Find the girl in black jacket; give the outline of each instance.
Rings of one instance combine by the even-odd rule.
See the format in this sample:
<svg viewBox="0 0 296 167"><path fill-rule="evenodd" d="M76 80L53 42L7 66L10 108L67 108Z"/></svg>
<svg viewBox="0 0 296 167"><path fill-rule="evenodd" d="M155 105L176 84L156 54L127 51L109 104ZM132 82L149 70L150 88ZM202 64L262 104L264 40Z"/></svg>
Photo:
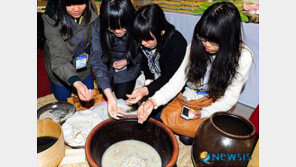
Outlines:
<svg viewBox="0 0 296 167"><path fill-rule="evenodd" d="M141 51L143 55L143 60L141 66L145 76L145 79L150 81L150 84L140 88L135 89L131 94L126 96L130 99L125 102L129 105L134 104L141 100L145 96L150 97L154 95L154 93L167 83L177 70L181 64L185 55L187 44L186 40L183 36L179 31L175 30L175 27L166 20L163 10L156 4L150 4L141 8L137 11L132 31L134 36L141 44ZM155 112L158 114L153 118L159 119L160 112ZM162 111L159 108L158 111Z"/></svg>
<svg viewBox="0 0 296 167"><path fill-rule="evenodd" d="M108 105L107 109L110 116L118 120L118 110L122 112L122 108L117 108L117 103L116 98L126 99L126 94L131 93L133 89L140 70L140 60L142 55L138 53L137 42L131 35L131 30L135 14L135 9L130 0L103 0L100 9L100 15L96 20L92 30L92 44L90 62L92 70L95 75L98 84L106 96L108 101ZM111 93L114 91L115 95Z"/></svg>

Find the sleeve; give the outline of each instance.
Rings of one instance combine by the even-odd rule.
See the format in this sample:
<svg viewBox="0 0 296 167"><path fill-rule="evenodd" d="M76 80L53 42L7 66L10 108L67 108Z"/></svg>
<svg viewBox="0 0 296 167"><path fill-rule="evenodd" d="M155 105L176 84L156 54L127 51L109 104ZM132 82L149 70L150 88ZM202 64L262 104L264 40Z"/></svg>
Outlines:
<svg viewBox="0 0 296 167"><path fill-rule="evenodd" d="M110 83L109 77L108 76L108 72L107 65L103 62L102 57L102 50L100 38L100 28L99 17L98 17L93 25L92 30L92 43L91 50L90 63L92 70L101 89L104 90L108 88L111 88Z"/></svg>
<svg viewBox="0 0 296 167"><path fill-rule="evenodd" d="M233 79L232 79L231 83L227 88L223 96L218 99L218 100L207 107L204 107L201 111L201 118L205 118L218 111L227 111L231 109L237 102L240 96L243 87L247 81L248 80L251 67L253 60L253 53L248 49L243 49L241 55L241 59L240 57L237 73Z"/></svg>
<svg viewBox="0 0 296 167"><path fill-rule="evenodd" d="M185 70L187 65L189 61L189 56L191 45L190 43L187 47L186 52L186 54L182 63L179 68L173 76L169 81L168 83L167 83L151 97L151 98L155 100L156 104L155 109L162 105L164 105L166 104L180 92L184 86L187 80Z"/></svg>
<svg viewBox="0 0 296 167"><path fill-rule="evenodd" d="M178 35L177 35L168 42L167 46L161 56L163 61L161 63L160 61L161 71L161 76L147 86L149 92L148 96L152 96L158 90L169 81L169 80L175 73L180 66L184 58L186 50L187 43L184 37L180 34Z"/></svg>
<svg viewBox="0 0 296 167"><path fill-rule="evenodd" d="M67 49L67 47L58 27L54 27L56 26L50 24L47 20L43 18L44 22L44 34L46 39L46 43L49 49L49 51L51 56L50 61L51 68L53 72L54 73L62 80L66 83L70 85L69 80L72 77L77 78L78 76L78 80L80 80L73 64L72 56L70 54Z"/></svg>

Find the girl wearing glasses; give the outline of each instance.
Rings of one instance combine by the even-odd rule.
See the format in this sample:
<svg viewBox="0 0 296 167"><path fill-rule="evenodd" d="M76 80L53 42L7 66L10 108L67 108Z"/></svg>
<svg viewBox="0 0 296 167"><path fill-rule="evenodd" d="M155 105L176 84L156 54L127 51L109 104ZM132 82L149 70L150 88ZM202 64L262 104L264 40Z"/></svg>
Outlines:
<svg viewBox="0 0 296 167"><path fill-rule="evenodd" d="M91 26L97 17L97 10L95 5L89 0L49 0L45 12L42 17L44 25L44 34L46 39L44 47L44 58L46 70L49 78L51 90L55 97L59 101L67 101L67 98L71 96L73 87L77 92L81 101L90 101L93 97L93 92L94 84L88 59L90 53L91 39Z"/></svg>
<svg viewBox="0 0 296 167"><path fill-rule="evenodd" d="M176 30L174 26L169 23L166 19L164 13L160 7L156 4L150 4L138 9L133 26L133 34L136 39L141 43L141 50L143 54L143 60L141 64L141 69L144 73L146 81L152 82L149 85L147 84L143 87L138 88L133 91L131 95L126 96L130 98L125 102L129 105L134 104L141 100L144 96L149 97L153 96L155 92L165 85L174 74L180 66L185 55L187 43L186 40L180 32ZM160 113L161 109L159 109L154 112L153 118L160 119Z"/></svg>
<svg viewBox="0 0 296 167"><path fill-rule="evenodd" d="M103 0L101 4L99 17L95 21L92 31L92 43L90 63L98 84L101 89L107 98L108 102L107 108L109 115L113 118L118 119L118 116L122 116L117 112L122 112L122 108L117 108L117 103L116 98L121 99L126 99L126 94L131 93L133 89L140 70L140 65L141 55L138 51L137 43L131 35L131 28L133 23L135 12L136 12L130 0ZM112 92L114 91L115 95Z"/></svg>
<svg viewBox="0 0 296 167"><path fill-rule="evenodd" d="M143 104L139 107L138 111L139 123L143 123L151 113L152 109L166 104L179 93L180 94L163 109L161 116L162 121L176 133L181 135L180 140L185 144L192 144L195 133L202 122L212 114L218 111L229 111L237 102L243 87L248 79L253 57L252 51L242 42L241 33L241 18L238 9L232 3L226 2L220 2L212 5L205 11L196 25L194 30L192 43L188 45L186 54L183 62L178 70L166 85L164 86ZM187 120L180 117L182 108L180 101L184 104L189 104L195 107L192 111L192 117ZM185 87L184 91L180 92L184 85ZM179 106L179 103L181 107L173 108Z"/></svg>

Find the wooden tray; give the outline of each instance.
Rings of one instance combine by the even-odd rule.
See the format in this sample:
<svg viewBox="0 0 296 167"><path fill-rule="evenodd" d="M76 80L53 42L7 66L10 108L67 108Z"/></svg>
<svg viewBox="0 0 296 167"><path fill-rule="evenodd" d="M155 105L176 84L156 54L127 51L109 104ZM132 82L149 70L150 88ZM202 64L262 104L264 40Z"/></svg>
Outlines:
<svg viewBox="0 0 296 167"><path fill-rule="evenodd" d="M95 104L100 102L107 101L104 98L103 94L100 93L98 89L99 88L95 88L94 90L93 88L94 93L94 97L91 101L87 102L83 101L80 100L77 95L67 98L67 101L72 104L76 107L76 111L83 110L87 109L91 107Z"/></svg>

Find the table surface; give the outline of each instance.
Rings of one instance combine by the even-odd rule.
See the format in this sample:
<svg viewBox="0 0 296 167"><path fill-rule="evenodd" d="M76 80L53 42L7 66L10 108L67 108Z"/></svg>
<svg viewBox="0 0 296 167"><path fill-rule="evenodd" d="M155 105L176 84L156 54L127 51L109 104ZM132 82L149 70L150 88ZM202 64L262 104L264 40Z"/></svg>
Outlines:
<svg viewBox="0 0 296 167"><path fill-rule="evenodd" d="M85 154L84 149L74 149L70 147L66 146L66 153L64 158L59 166L62 167L89 167L89 166L85 158ZM175 136L177 139L179 148L179 152L177 162L177 166L182 167L193 167L193 165L191 159L191 146L184 145L184 144L180 142L179 138L176 134ZM38 98L37 101L37 110L41 107L45 105L53 102L57 102L57 100L55 99L53 94L51 94L46 96ZM254 162L249 162L253 165L248 165L248 167L257 167L259 162L259 150L258 148L254 150L255 154L254 157L252 154L252 160L250 160ZM257 144L256 147L258 147Z"/></svg>
<svg viewBox="0 0 296 167"><path fill-rule="evenodd" d="M254 108L259 104L259 24L250 23L246 23L244 21L242 25L243 29L243 40L246 45L253 51L254 56L254 60L253 64L251 68L250 75L248 80L238 102L250 106ZM167 19L170 23L174 25L177 30L180 31L187 41L188 45L191 42L195 26L201 16L199 15L193 15L185 14L170 12L165 12L165 15Z"/></svg>

